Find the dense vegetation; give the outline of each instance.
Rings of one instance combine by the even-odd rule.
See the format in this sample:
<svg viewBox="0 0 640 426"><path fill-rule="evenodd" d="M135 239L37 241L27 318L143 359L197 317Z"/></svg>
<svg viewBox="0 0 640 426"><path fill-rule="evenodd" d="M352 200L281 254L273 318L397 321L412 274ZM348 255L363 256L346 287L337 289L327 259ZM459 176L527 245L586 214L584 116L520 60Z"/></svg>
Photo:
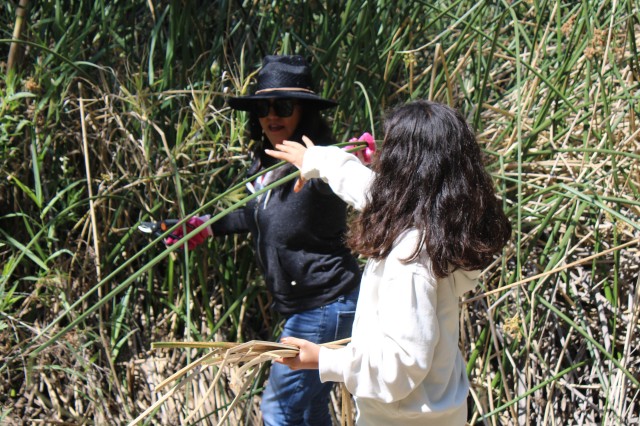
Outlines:
<svg viewBox="0 0 640 426"><path fill-rule="evenodd" d="M640 10L637 2L592 0L452 1L371 1L57 0L29 1L7 0L0 7L0 85L0 424L27 424L37 419L68 424L127 424L159 397L153 387L198 354L184 350L150 351L152 341L275 339L280 319L273 314L248 241L242 236L214 239L189 255L135 230L140 221L207 213L222 215L247 200L243 184L250 146L244 130L246 115L228 110L224 96L248 92L253 73L266 53L299 53L311 58L321 93L341 103L328 117L341 142L369 130L379 137L379 118L386 107L415 98L431 98L461 109L476 130L514 230L513 241L482 277L483 289L462 302L461 338L471 383L470 424L637 424L640 407L639 251L640 225L640 60ZM202 393L211 377L203 373L146 421L174 425ZM230 424L257 421L259 394L265 376L260 374ZM234 375L203 407L200 421L213 423L234 392ZM21 21L18 2L28 6Z"/></svg>

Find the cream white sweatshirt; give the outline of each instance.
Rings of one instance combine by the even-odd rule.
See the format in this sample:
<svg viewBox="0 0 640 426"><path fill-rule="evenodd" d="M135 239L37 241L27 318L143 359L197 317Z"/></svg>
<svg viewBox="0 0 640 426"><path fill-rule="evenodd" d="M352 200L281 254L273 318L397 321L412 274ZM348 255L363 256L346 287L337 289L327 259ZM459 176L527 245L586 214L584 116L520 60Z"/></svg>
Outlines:
<svg viewBox="0 0 640 426"><path fill-rule="evenodd" d="M416 230L411 230L400 236L388 257L380 261L370 260L366 264L361 284L351 343L344 348L335 350L320 348L319 373L322 381L343 382L354 397L358 408L357 425L421 425L465 425L467 412L466 400L469 387L464 361L458 346L459 334L459 297L476 286L479 272L457 270L444 279L437 279L431 269L431 262L424 253L411 263L403 264L400 259L409 257L418 243ZM337 195L359 210L364 206L366 193L374 174L354 156L336 147L313 147L305 152L301 173L306 178L320 178L326 181Z"/></svg>

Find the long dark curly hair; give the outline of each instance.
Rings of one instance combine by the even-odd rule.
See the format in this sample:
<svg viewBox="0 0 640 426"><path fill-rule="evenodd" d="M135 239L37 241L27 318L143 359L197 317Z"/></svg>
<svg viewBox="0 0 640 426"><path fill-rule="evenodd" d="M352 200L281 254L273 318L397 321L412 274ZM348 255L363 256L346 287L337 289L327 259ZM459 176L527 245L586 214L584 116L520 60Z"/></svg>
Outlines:
<svg viewBox="0 0 640 426"><path fill-rule="evenodd" d="M481 152L473 132L462 116L450 107L434 102L419 100L395 108L386 115L384 126L384 141L378 157L374 161L372 168L376 174L369 191L364 209L353 221L348 238L350 247L364 256L380 259L388 255L400 234L414 228L420 232L420 243L406 262L413 261L424 249L430 258L435 276L444 277L456 269L472 270L486 267L510 239L511 226L496 196L491 177L484 168Z"/></svg>

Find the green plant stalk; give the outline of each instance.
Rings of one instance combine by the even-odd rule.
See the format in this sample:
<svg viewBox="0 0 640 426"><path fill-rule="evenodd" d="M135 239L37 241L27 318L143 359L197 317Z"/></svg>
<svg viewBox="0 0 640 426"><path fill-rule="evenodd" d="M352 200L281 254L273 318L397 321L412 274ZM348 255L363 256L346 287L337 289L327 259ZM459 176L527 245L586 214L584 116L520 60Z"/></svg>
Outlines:
<svg viewBox="0 0 640 426"><path fill-rule="evenodd" d="M17 178L10 174L7 177L8 180L16 184L20 189L23 192L37 205L39 201L38 196L33 190L23 183Z"/></svg>
<svg viewBox="0 0 640 426"><path fill-rule="evenodd" d="M0 232L9 243L20 249L21 254L12 268L3 275L0 283L4 284L7 283L9 278L20 262L20 259L24 256L26 256L44 271L49 271L49 268L30 248L44 232L45 228L42 229L36 233L27 246L24 245L9 235L1 228Z"/></svg>
<svg viewBox="0 0 640 426"><path fill-rule="evenodd" d="M0 43L11 43L24 44L45 52L51 54L62 62L68 64L85 78L95 84L90 75L85 71L78 65L92 66L97 68L101 68L97 66L88 62L80 61L72 61L64 56L46 47L36 43L25 40L9 39L0 39Z"/></svg>
<svg viewBox="0 0 640 426"><path fill-rule="evenodd" d="M526 62L520 62L519 56L517 52L513 52L501 43L497 43L497 46L506 53L515 57L517 70L519 69L518 64L525 67L530 72L542 81L553 92L562 99L564 103L572 112L577 113L578 111L571 101L566 98L550 81L550 80L534 67ZM491 42L492 38L481 30L473 26L470 27L480 36ZM518 22L517 17L513 11L513 5L509 5L505 0L501 0L501 3L512 12L512 18L514 18L514 22ZM454 18L456 17L447 13L450 17ZM517 41L515 45L519 46L519 41ZM521 87L519 82L516 87ZM516 30L516 39L518 34ZM474 3L477 5L481 3Z"/></svg>
<svg viewBox="0 0 640 426"><path fill-rule="evenodd" d="M609 156L615 156L624 157L640 161L640 154L634 152L628 151L622 151L609 149L599 148L577 147L573 148L556 148L552 150L543 150L529 151L527 155L536 156L546 156L551 155L557 153L592 153L603 154Z"/></svg>
<svg viewBox="0 0 640 426"><path fill-rule="evenodd" d="M630 218L620 214L617 210L611 208L599 201L594 197L590 197L584 194L584 192L590 190L591 187L585 184L575 183L578 188L573 188L563 183L554 184L544 188L540 186L524 181L523 185L540 190L524 198L523 203L548 193L559 196L562 198L568 198L576 196L592 204L597 207L606 211L620 221L632 227L638 228L639 224L635 222ZM597 196L598 200L603 200L623 205L636 206L640 206L640 201L636 200L607 196ZM517 180L506 176L495 176L500 178L504 181L517 182ZM511 213L510 209L506 209L507 213Z"/></svg>
<svg viewBox="0 0 640 426"><path fill-rule="evenodd" d="M184 322L185 326L191 328L190 332L185 332L188 336L191 332L197 337L195 338L201 341L202 337L199 331L192 322L187 320L184 305L184 301L187 297L181 292L180 296L175 304L167 300L162 300L165 304L180 320ZM184 329L178 321L175 322L173 332L178 333L179 331ZM186 340L190 340L190 338Z"/></svg>
<svg viewBox="0 0 640 426"><path fill-rule="evenodd" d="M517 225L516 223L517 240L516 256L517 267L515 280L520 280L522 277L522 254L521 250L522 244L522 199L523 195L522 190L522 167L523 155L522 122L521 118L522 110L521 111L522 102L521 93L522 83L520 53L519 49L520 45L519 33L520 34L519 25L514 25L516 50L515 54L516 60L516 86L517 94L516 98L517 106L516 120L517 144L517 188L518 192L517 197L518 201L517 208ZM518 22L517 17L510 4L503 0L501 0L502 3L511 14L514 23Z"/></svg>
<svg viewBox="0 0 640 426"><path fill-rule="evenodd" d="M612 197L589 196L584 193L592 188L585 184L576 183L577 189L563 183L554 184L544 188L540 186L523 181L523 185L539 189L539 192L530 195L523 199L523 203L546 193L550 193L565 198L576 196L600 209L608 212L611 216L636 229L640 229L640 224L621 214L616 210L599 201L600 199L625 205L637 206L640 205L640 201L631 199L627 199ZM519 180L504 176L495 176L500 178L504 181L508 181L517 183ZM507 213L511 213L508 209Z"/></svg>
<svg viewBox="0 0 640 426"><path fill-rule="evenodd" d="M32 139L30 147L32 158L32 168L34 181L35 191L35 200L37 207L41 209L44 203L43 196L42 186L40 176L41 162L39 157L37 154L35 135Z"/></svg>
<svg viewBox="0 0 640 426"><path fill-rule="evenodd" d="M525 398L532 394L538 390L557 380L568 373L581 367L586 365L587 361L583 361L567 368L555 375L545 380L536 386L528 390L525 393L518 395L518 397L502 405L490 412L482 416L479 420L485 420L501 412Z"/></svg>
<svg viewBox="0 0 640 426"><path fill-rule="evenodd" d="M129 287L125 293L123 299L114 309L112 317L113 326L111 329L110 345L112 349L114 359L117 358L118 352L117 346L118 347L123 344L119 339L127 312L127 308L133 288Z"/></svg>
<svg viewBox="0 0 640 426"><path fill-rule="evenodd" d="M542 304L555 313L560 318L564 321L573 329L577 331L591 344L602 354L614 364L636 387L640 387L640 382L630 371L620 364L620 362L599 343L592 338L586 331L558 309L545 299L539 295L535 295L538 302Z"/></svg>
<svg viewBox="0 0 640 426"><path fill-rule="evenodd" d="M554 223L554 224L549 237L540 257L540 264L548 264L552 262L548 259L554 255L554 253L557 248L557 246L555 242L559 235L560 235L561 227L564 222L559 220ZM561 201L563 199L560 197Z"/></svg>
<svg viewBox="0 0 640 426"><path fill-rule="evenodd" d="M549 208L547 213L544 217L542 221L536 225L539 229L533 237L524 253L524 258L529 258L530 255L537 241L540 241L541 236L545 231L553 219L557 219L554 216L558 209L561 205L564 200L563 197L557 197L557 198L553 205ZM552 237L547 239L547 244L554 239Z"/></svg>
<svg viewBox="0 0 640 426"><path fill-rule="evenodd" d="M211 309L209 302L211 295L210 296L206 285L201 285L200 289L202 293L202 302L208 325L209 323L210 329L213 323L214 319L214 314ZM204 263L198 270L198 278L201 283L205 283L207 274L206 271L206 262L202 262Z"/></svg>
<svg viewBox="0 0 640 426"><path fill-rule="evenodd" d="M471 374L475 366L476 361L480 354L480 351L485 345L489 331L488 330L488 325L485 325L482 330L480 334L474 343L475 347L469 358L467 362L466 369L466 373L468 377Z"/></svg>
<svg viewBox="0 0 640 426"><path fill-rule="evenodd" d="M476 110L474 115L473 124L474 128L480 128L481 124L481 115L483 103L485 98L486 88L489 82L490 72L492 70L491 65L493 59L496 51L498 40L498 34L503 28L503 22L507 14L507 9L499 15L497 26L496 24L493 40L491 40L491 48L487 59L487 63L485 67L485 71L482 77L482 81L480 84L480 90L476 102Z"/></svg>
<svg viewBox="0 0 640 426"><path fill-rule="evenodd" d="M562 188L594 206L607 212L612 216L631 226L637 230L640 230L640 223L635 222L626 217L622 214L599 201L595 196L592 197L587 195L583 192L581 192L564 184L559 184L559 187Z"/></svg>
<svg viewBox="0 0 640 426"><path fill-rule="evenodd" d="M368 95L367 91L362 83L358 81L355 81L356 85L361 89L366 101L367 111L367 115L369 116L370 122L370 127L373 138L375 141L375 127L373 119L373 115L371 106L371 102Z"/></svg>
<svg viewBox="0 0 640 426"><path fill-rule="evenodd" d="M545 272L551 270L565 258L566 254L566 249L573 236L576 226L577 221L573 220L567 225L567 229L563 236L561 241L556 245L559 248L545 267ZM546 276L538 282L533 281L528 285L528 290L531 294L537 289L547 280L548 276ZM578 219L584 212L588 206L587 204L578 204L580 205L574 206L575 210L573 217ZM530 321L530 317L534 311L534 304L532 304L531 310L527 313L526 322Z"/></svg>
<svg viewBox="0 0 640 426"><path fill-rule="evenodd" d="M168 267L168 271L166 276L168 281L168 300L173 303L175 296L175 289L174 291L175 283L175 263L173 258L169 256Z"/></svg>

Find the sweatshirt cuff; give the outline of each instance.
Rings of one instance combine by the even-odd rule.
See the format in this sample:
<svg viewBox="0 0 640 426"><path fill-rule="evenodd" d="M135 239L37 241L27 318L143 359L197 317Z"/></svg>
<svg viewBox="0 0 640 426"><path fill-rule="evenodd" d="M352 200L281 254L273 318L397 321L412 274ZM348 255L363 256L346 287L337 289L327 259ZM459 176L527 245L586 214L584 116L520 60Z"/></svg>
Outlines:
<svg viewBox="0 0 640 426"><path fill-rule="evenodd" d="M331 349L321 346L319 356L319 373L321 382L344 382L344 377L341 362L341 358L342 352L346 349Z"/></svg>

